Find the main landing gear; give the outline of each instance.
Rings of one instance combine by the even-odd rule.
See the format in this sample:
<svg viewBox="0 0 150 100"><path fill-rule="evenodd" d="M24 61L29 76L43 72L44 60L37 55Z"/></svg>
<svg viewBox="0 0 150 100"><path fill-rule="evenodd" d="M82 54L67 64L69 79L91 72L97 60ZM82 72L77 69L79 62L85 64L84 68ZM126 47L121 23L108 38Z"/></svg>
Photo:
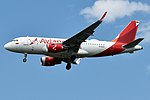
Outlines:
<svg viewBox="0 0 150 100"><path fill-rule="evenodd" d="M68 70L72 69L71 68L71 63L67 63L66 68Z"/></svg>
<svg viewBox="0 0 150 100"><path fill-rule="evenodd" d="M23 62L27 62L27 53L24 53L24 57Z"/></svg>
<svg viewBox="0 0 150 100"><path fill-rule="evenodd" d="M70 58L70 62L67 63L66 68L68 70L72 69L71 68L71 62L73 62L76 58L75 54L74 56L73 54Z"/></svg>

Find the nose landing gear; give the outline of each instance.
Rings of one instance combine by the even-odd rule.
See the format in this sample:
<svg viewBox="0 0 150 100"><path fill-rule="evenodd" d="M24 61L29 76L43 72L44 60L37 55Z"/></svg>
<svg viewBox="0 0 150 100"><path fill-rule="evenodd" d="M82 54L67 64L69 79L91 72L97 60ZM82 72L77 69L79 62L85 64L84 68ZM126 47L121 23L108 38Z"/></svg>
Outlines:
<svg viewBox="0 0 150 100"><path fill-rule="evenodd" d="M27 53L25 53L24 56L23 62L27 62Z"/></svg>

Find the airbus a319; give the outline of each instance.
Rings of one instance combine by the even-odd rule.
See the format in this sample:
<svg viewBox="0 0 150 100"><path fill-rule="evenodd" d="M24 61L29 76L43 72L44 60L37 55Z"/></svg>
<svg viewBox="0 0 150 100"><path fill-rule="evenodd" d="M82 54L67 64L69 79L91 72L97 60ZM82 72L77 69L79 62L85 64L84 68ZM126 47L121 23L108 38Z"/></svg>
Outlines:
<svg viewBox="0 0 150 100"><path fill-rule="evenodd" d="M92 35L95 31L95 30L102 22L107 13L106 11L103 16L97 21L91 25L75 35L67 39L56 38L52 38L32 37L22 37L16 38L4 45L4 48L10 51L18 53L23 53L24 57L23 62L27 62L27 54L38 54L43 55L45 56L41 58L41 65L44 66L53 66L59 64L63 62L67 63L66 68L68 70L70 70L71 66L71 64L79 64L81 59L83 58L90 57L97 57L110 56L118 54L127 53L133 53L138 50L142 50L144 48L138 44L144 39L142 38L135 39L136 35L138 29L139 21L134 20L129 23L120 33L114 40L110 41L100 41L96 39L95 39L88 40L88 37Z"/></svg>

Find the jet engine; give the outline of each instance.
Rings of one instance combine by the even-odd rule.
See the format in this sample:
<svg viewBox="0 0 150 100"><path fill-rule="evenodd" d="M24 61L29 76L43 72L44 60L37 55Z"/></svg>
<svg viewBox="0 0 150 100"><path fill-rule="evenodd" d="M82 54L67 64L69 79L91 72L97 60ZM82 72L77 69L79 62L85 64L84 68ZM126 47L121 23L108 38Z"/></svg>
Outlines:
<svg viewBox="0 0 150 100"><path fill-rule="evenodd" d="M52 57L46 56L41 58L41 62L42 66L53 66L57 64L61 64L61 60L59 59L54 58Z"/></svg>
<svg viewBox="0 0 150 100"><path fill-rule="evenodd" d="M63 45L61 44L48 44L47 46L48 52L56 53L59 52L63 51Z"/></svg>

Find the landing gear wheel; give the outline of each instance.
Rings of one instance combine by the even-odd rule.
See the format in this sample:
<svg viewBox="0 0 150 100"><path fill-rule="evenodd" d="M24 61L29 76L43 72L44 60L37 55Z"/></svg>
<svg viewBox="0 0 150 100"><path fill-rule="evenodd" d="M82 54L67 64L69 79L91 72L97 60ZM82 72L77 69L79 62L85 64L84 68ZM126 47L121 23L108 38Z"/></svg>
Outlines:
<svg viewBox="0 0 150 100"><path fill-rule="evenodd" d="M27 59L25 58L24 57L23 62L27 62Z"/></svg>
<svg viewBox="0 0 150 100"><path fill-rule="evenodd" d="M69 70L71 69L71 64L69 62L66 66L66 69Z"/></svg>
<svg viewBox="0 0 150 100"><path fill-rule="evenodd" d="M27 62L27 53L25 53L24 56L23 62Z"/></svg>

